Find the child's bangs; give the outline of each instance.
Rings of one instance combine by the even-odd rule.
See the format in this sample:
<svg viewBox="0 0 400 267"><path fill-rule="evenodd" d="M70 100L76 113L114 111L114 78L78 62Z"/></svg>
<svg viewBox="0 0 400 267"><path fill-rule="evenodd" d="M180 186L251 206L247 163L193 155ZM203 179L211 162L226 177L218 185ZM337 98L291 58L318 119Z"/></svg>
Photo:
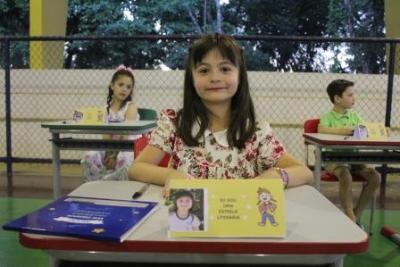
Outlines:
<svg viewBox="0 0 400 267"><path fill-rule="evenodd" d="M216 42L209 43L205 43L201 44L196 47L193 47L192 58L192 62L193 66L197 66L208 53L213 50L216 50L221 54L222 58L229 60L233 65L238 66L239 61L237 57L238 56L235 52L235 47L234 47L225 41L214 41Z"/></svg>

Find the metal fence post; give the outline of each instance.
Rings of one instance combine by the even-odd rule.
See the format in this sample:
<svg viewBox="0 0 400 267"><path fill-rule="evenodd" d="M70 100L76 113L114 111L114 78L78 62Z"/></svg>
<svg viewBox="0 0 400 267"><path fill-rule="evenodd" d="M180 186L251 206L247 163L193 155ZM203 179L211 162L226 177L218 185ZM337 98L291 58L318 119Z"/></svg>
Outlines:
<svg viewBox="0 0 400 267"><path fill-rule="evenodd" d="M13 173L12 168L12 151L11 128L11 95L10 68L11 63L10 54L10 39L6 38L4 41L4 59L5 81L5 111L6 133L6 157L7 179L7 190L8 196L12 196L13 187L12 174Z"/></svg>
<svg viewBox="0 0 400 267"><path fill-rule="evenodd" d="M391 126L391 118L392 104L393 90L395 65L396 57L395 59L396 53L396 42L391 41L389 44L389 50L388 73L387 92L386 103L385 124L386 128ZM398 169L388 167L386 163L376 169L381 173L380 197L380 203L384 203L386 184L386 180L388 172L389 173L398 171Z"/></svg>
<svg viewBox="0 0 400 267"><path fill-rule="evenodd" d="M389 45L389 53L388 74L387 92L386 103L386 107L385 122L385 126L390 127L391 123L391 112L392 106L393 88L394 76L395 64L396 58L395 60L396 47L396 43L394 42L390 42Z"/></svg>

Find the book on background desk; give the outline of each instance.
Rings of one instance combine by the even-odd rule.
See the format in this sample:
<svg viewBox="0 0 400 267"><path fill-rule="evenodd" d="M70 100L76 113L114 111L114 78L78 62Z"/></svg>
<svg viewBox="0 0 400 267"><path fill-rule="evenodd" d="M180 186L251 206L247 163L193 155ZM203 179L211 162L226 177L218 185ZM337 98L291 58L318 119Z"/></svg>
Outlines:
<svg viewBox="0 0 400 267"><path fill-rule="evenodd" d="M68 236L98 240L102 240L123 242L136 228L152 214L159 206L157 202L120 200L115 200L96 198L72 197L63 197L39 209L8 223L2 226L6 230L10 230L31 233L47 235Z"/></svg>
<svg viewBox="0 0 400 267"><path fill-rule="evenodd" d="M106 108L92 107L83 107L85 108L80 108L75 110L73 116L73 120L83 125L95 125L107 123L107 112Z"/></svg>
<svg viewBox="0 0 400 267"><path fill-rule="evenodd" d="M355 139L379 140L387 140L388 136L388 134L385 125L382 123L367 122L369 123L362 123L356 126L353 132L353 134L352 138Z"/></svg>
<svg viewBox="0 0 400 267"><path fill-rule="evenodd" d="M170 181L170 197L168 203L170 206L170 211L168 219L169 225L169 237L222 237L226 238L243 237L261 238L270 237L285 237L286 233L285 207L284 198L283 183L281 179L226 179L222 180L212 179L187 180L181 179L174 179ZM185 212L185 205L187 210L190 206L189 213Z"/></svg>

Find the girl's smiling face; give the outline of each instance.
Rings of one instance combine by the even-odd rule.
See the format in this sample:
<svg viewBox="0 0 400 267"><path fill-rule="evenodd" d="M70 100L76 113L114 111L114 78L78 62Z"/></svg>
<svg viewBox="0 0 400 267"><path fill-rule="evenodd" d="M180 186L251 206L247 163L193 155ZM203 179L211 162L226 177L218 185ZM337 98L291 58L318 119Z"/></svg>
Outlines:
<svg viewBox="0 0 400 267"><path fill-rule="evenodd" d="M207 53L201 61L197 65L193 67L192 71L194 86L197 93L202 100L204 104L211 103L209 104L218 103L229 103L238 90L239 78L239 70L232 62L227 59L222 57L221 53L216 48Z"/></svg>
<svg viewBox="0 0 400 267"><path fill-rule="evenodd" d="M192 198L187 196L182 196L176 200L177 209L180 211L189 211L192 207Z"/></svg>
<svg viewBox="0 0 400 267"><path fill-rule="evenodd" d="M129 95L131 95L133 87L133 83L132 78L126 75L119 75L115 81L115 82L111 84L111 88L113 92L113 99L120 102L124 101Z"/></svg>

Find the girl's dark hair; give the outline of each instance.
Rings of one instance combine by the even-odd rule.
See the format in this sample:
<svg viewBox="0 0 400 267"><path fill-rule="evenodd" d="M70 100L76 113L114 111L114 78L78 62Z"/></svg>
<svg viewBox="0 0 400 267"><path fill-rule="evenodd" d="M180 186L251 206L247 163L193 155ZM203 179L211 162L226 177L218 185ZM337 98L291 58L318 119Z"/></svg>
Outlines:
<svg viewBox="0 0 400 267"><path fill-rule="evenodd" d="M232 37L226 35L216 34L204 36L195 42L189 50L188 56L186 60L184 85L183 108L178 111L176 123L177 133L188 146L198 146L200 139L209 125L209 120L207 114L207 110L197 93L194 87L192 71L201 61L210 51L215 49L219 51L222 57L232 62L239 70L239 79L238 90L232 98L231 109L231 117L227 134L228 143L230 147L244 148L246 141L251 138L255 131L256 126L254 106L250 95L249 88L246 65L242 49L236 43ZM200 122L200 131L194 136L192 136L192 128L196 122Z"/></svg>
<svg viewBox="0 0 400 267"><path fill-rule="evenodd" d="M107 105L107 114L109 114L109 111L112 99L113 92L111 86L120 76L127 76L131 78L132 80L132 89L130 94L121 104L120 109L125 106L126 102L127 102L132 100L132 96L133 90L135 83L135 79L133 74L130 70L126 69L119 69L114 73L112 77L111 82L108 88Z"/></svg>

